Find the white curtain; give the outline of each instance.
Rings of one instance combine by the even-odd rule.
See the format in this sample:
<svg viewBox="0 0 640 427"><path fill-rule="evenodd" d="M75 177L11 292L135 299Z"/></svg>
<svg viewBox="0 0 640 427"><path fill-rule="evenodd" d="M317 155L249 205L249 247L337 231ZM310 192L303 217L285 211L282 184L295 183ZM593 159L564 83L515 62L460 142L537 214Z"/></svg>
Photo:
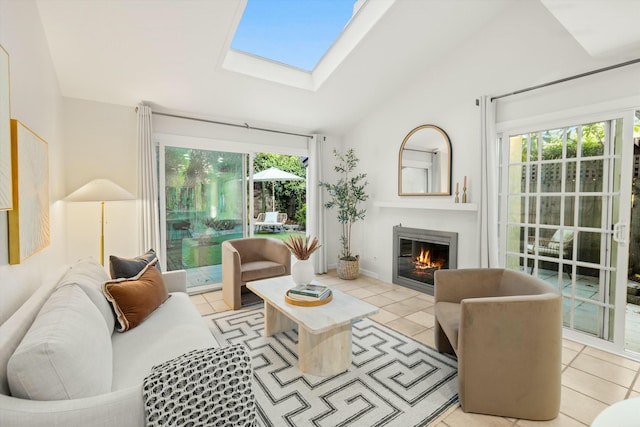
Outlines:
<svg viewBox="0 0 640 427"><path fill-rule="evenodd" d="M480 246L479 250L480 258L480 267L487 268L499 267L498 244L498 219L497 215L498 203L498 188L497 184L498 160L497 152L498 148L495 127L495 104L487 95L480 98L481 122L481 197L479 217L479 224Z"/></svg>
<svg viewBox="0 0 640 427"><path fill-rule="evenodd" d="M309 139L308 147L309 149L309 164L307 170L307 234L311 236L316 236L322 246L312 256L314 268L316 274L322 274L327 272L326 238L323 189L319 185L323 178L322 166L323 162L323 147L326 137L319 135L314 135L314 137Z"/></svg>
<svg viewBox="0 0 640 427"><path fill-rule="evenodd" d="M139 208L139 227L140 231L139 248L140 254L152 248L157 252L161 251L160 240L158 193L158 177L155 146L152 139L152 112L149 106L139 104L137 108L137 124L139 161L138 182ZM162 253L158 256L163 259Z"/></svg>

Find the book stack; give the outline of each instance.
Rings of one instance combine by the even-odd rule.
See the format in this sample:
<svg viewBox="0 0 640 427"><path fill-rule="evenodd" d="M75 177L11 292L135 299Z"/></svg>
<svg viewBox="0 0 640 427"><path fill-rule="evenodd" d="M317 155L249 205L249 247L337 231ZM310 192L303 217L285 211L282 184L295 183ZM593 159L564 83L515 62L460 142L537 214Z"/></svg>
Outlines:
<svg viewBox="0 0 640 427"><path fill-rule="evenodd" d="M293 288L289 289L289 296L290 298L302 301L314 301L318 300L325 299L331 294L329 287L321 285L313 284L307 284L303 285L298 285Z"/></svg>

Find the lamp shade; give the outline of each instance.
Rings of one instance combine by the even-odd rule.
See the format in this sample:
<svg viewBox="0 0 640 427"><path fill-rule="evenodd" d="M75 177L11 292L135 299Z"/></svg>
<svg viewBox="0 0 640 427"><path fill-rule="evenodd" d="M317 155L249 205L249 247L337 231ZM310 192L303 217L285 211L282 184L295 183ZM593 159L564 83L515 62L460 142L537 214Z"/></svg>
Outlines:
<svg viewBox="0 0 640 427"><path fill-rule="evenodd" d="M134 200L135 196L120 186L109 180L100 178L91 181L74 191L65 198L66 201L75 202L89 202L112 201Z"/></svg>

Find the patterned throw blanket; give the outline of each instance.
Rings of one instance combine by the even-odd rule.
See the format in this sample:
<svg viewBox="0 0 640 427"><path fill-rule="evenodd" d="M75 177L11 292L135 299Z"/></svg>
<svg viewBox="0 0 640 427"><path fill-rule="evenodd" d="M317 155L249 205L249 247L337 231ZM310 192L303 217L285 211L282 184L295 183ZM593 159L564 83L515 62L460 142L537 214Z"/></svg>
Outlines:
<svg viewBox="0 0 640 427"><path fill-rule="evenodd" d="M143 398L145 403L146 425L150 427L165 426L254 426L256 421L256 408L252 385L253 374L250 355L242 344L236 344L225 347L195 350L154 367L150 375L145 378L143 386Z"/></svg>

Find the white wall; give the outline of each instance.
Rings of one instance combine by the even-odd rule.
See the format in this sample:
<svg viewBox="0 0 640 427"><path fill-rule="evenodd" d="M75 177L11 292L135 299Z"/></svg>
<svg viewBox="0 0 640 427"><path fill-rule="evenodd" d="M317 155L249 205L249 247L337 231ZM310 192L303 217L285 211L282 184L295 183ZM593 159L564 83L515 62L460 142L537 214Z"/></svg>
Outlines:
<svg viewBox="0 0 640 427"><path fill-rule="evenodd" d="M63 145L63 136L61 126L61 97L35 2L27 0L15 1L0 0L0 42L10 55L11 116L21 121L48 142L48 148L50 175L51 225L51 246L45 249L19 265L12 266L8 265L7 223L7 212L0 213L0 323L4 322L28 297L36 289L58 271L65 258L65 231L64 204L59 201L65 194Z"/></svg>
<svg viewBox="0 0 640 427"><path fill-rule="evenodd" d="M138 163L137 140L137 118L134 106L122 106L68 98L63 98L63 126L65 131L64 155L66 160L65 181L68 194L95 178L106 178L121 186L135 196L137 192L137 175ZM67 232L67 262L71 262L90 256L99 259L100 217L100 202L85 202L83 203L66 203L68 223ZM138 255L138 221L136 201L105 202L105 264L108 265L108 255L131 257Z"/></svg>
<svg viewBox="0 0 640 427"><path fill-rule="evenodd" d="M519 2L459 48L434 62L438 65L391 98L380 105L344 136L344 147L354 147L361 160L361 169L368 173L370 198L366 221L355 225L355 246L361 257L361 269L384 280L391 281L392 226L401 223L406 226L459 232L458 268L478 266L477 217L475 213L379 208L373 206L373 201L421 201L426 199L453 202L453 197L398 197L397 192L397 165L398 151L403 139L410 130L421 124L434 124L444 129L452 140L453 153L452 178L453 186L468 176L468 202L479 203L478 187L480 180L480 125L479 108L475 106L475 99L482 95L497 95L620 62L613 58L594 59L589 56L539 2ZM627 76L638 75L636 68L616 72L608 77L612 83L619 79L621 73ZM329 218L330 235L337 233L337 223ZM542 108L556 109L550 104ZM502 117L509 117L503 108Z"/></svg>

